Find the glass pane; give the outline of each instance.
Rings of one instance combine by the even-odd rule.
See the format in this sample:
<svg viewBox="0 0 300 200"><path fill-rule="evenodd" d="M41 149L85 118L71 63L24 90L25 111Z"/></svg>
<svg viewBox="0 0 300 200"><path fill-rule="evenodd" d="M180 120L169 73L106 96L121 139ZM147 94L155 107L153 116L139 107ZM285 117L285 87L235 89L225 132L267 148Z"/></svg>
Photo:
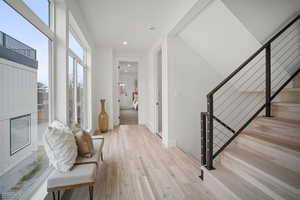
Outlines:
<svg viewBox="0 0 300 200"><path fill-rule="evenodd" d="M77 120L81 127L84 128L84 87L84 71L83 66L78 63L77 66Z"/></svg>
<svg viewBox="0 0 300 200"><path fill-rule="evenodd" d="M1 77L0 82L4 80L8 83L11 79L19 87L10 87L10 84L5 84L7 88L0 91L1 94L9 90L11 94L15 94L13 98L3 94L0 98L5 100L0 103L10 102L11 106L5 109L6 114L11 117L3 120L8 122L7 128L11 119L11 141L10 138L10 130L0 127L2 135L8 135L0 139L5 140L4 144L11 144L11 151L19 150L8 158L5 153L10 151L10 146L5 146L5 149L0 147L1 162L6 164L0 166L0 171L4 173L0 177L0 198L9 195L10 199L22 199L37 183L37 179L40 179L48 168L48 160L43 147L43 135L48 125L49 117L49 90L48 86L49 72L49 43L52 47L50 40L43 34L13 9L3 1L0 1L0 19L5 19L0 21L0 30L7 35L6 39L5 51L9 52L11 56L10 65L1 65L2 69L12 69L6 70L0 72ZM20 120L14 120L17 116L30 114L32 122L30 128L27 127L30 122L27 118ZM22 60L29 61L37 66L37 69L28 64L22 63ZM8 79L4 73L10 72ZM14 66L22 64L22 68ZM36 55L32 54L30 50L34 51ZM21 113L16 115L15 110ZM3 56L2 59L10 59ZM6 107L3 103L0 107ZM27 59L19 59L25 57L26 55Z"/></svg>
<svg viewBox="0 0 300 200"><path fill-rule="evenodd" d="M48 0L23 0L24 3L40 18L45 24L49 25L49 6L50 4Z"/></svg>
<svg viewBox="0 0 300 200"><path fill-rule="evenodd" d="M31 118L30 115L25 116L20 117L12 119L11 120L10 129L11 129L10 133L11 143L10 150L11 154L13 154L17 152L19 150L29 145L30 143L30 122Z"/></svg>
<svg viewBox="0 0 300 200"><path fill-rule="evenodd" d="M74 103L75 105L74 98L75 83L74 78L74 60L73 58L69 56L69 61L68 76L68 84L69 106L68 104L69 108L68 110L69 114L69 124L71 127L74 123L75 118L75 114L74 107L75 109Z"/></svg>
<svg viewBox="0 0 300 200"><path fill-rule="evenodd" d="M77 56L83 60L83 56L84 52L83 48L81 46L75 38L71 32L69 32L69 47Z"/></svg>

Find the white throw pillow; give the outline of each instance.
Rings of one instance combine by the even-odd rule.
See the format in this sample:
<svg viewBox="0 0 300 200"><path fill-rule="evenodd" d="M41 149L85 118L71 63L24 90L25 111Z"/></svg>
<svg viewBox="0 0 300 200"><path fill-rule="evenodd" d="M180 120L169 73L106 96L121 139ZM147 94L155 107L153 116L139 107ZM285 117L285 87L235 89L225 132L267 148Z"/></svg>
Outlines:
<svg viewBox="0 0 300 200"><path fill-rule="evenodd" d="M57 120L55 120L51 123L50 127L52 127L58 129L63 129L68 128L66 125L61 122Z"/></svg>
<svg viewBox="0 0 300 200"><path fill-rule="evenodd" d="M70 170L73 166L76 160L78 152L76 142L73 133L68 129L67 128L59 129L51 127L48 127L48 128L44 136L44 147L50 162L56 169L62 172L66 172Z"/></svg>

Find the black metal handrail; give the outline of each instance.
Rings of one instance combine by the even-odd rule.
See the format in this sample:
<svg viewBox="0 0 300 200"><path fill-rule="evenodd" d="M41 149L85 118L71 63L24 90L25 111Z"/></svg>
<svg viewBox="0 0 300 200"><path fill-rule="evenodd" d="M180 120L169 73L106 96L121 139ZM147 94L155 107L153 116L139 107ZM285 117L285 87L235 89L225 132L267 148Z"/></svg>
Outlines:
<svg viewBox="0 0 300 200"><path fill-rule="evenodd" d="M300 62L296 64L297 69L285 80L281 80L286 78L284 71L290 67L296 59L289 61L294 53L288 55L282 63L278 63L279 67L273 66L272 59L272 48L277 48L272 46L273 42L275 42L293 26L298 22L300 15L298 15L285 26L254 53L235 70L211 91L207 94L207 112L201 112L201 161L202 165L206 166L209 170L213 169L213 161L237 136L261 113L265 108L265 117L271 117L271 102L291 81L300 71ZM259 68L252 74L248 73L253 69L249 68L242 76L246 75L250 77L254 74L258 77L254 81L258 83L262 76L265 78L264 84L264 103L261 105L255 104L256 108L254 113L250 113L251 117L242 122L240 127L236 129L220 118L214 115L215 111L214 104L214 94L224 87L225 84L229 84L238 74L248 66L248 65L262 53L264 53L265 61L265 72L261 75L257 74ZM218 139L223 142L221 145L214 142L214 128L222 132L221 127L232 135L224 134L224 139ZM287 48L279 58L284 57L287 51L293 51L289 45L285 42L282 49L275 53L278 54L283 48ZM258 84L253 91L259 93L261 85ZM214 127L214 120L217 121L221 128L220 128ZM280 71L281 65L285 65L285 70ZM274 79L272 83L272 74L278 73L277 74ZM226 108L219 114L222 115L228 109ZM252 83L244 90L246 90L254 84ZM226 89L217 99L222 95L226 94ZM290 31L287 36L289 36L293 31ZM261 57L258 62L255 63L255 65L261 61ZM243 83L240 87L247 84ZM272 90L276 91L272 94ZM282 78L282 73L285 76ZM219 105L220 107L224 102ZM243 118L240 116L242 121ZM279 43L283 41L279 41Z"/></svg>

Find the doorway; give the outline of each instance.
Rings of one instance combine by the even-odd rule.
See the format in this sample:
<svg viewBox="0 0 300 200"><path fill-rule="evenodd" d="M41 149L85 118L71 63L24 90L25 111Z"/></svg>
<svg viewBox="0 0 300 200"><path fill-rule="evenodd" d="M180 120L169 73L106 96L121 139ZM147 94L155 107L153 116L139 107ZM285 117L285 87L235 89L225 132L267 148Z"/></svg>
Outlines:
<svg viewBox="0 0 300 200"><path fill-rule="evenodd" d="M160 48L156 56L156 78L157 76L156 83L157 88L156 91L156 120L157 118L156 127L156 131L159 136L162 137L162 51Z"/></svg>
<svg viewBox="0 0 300 200"><path fill-rule="evenodd" d="M133 124L138 124L138 110L139 106L138 95L138 78L137 74L138 66L138 62L120 61L119 62L119 96L119 101L118 99L120 111L119 113L120 125Z"/></svg>

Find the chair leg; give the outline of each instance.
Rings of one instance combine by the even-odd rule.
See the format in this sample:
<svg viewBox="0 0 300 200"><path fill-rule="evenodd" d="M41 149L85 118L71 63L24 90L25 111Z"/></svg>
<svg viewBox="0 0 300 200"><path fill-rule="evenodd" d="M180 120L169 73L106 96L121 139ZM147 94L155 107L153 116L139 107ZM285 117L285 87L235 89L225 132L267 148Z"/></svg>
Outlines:
<svg viewBox="0 0 300 200"><path fill-rule="evenodd" d="M60 200L60 191L58 191L58 200Z"/></svg>
<svg viewBox="0 0 300 200"><path fill-rule="evenodd" d="M93 186L89 186L89 194L90 200L93 200L93 193L94 187Z"/></svg>
<svg viewBox="0 0 300 200"><path fill-rule="evenodd" d="M103 153L102 151L100 157L101 155L101 161L105 160L103 158Z"/></svg>

